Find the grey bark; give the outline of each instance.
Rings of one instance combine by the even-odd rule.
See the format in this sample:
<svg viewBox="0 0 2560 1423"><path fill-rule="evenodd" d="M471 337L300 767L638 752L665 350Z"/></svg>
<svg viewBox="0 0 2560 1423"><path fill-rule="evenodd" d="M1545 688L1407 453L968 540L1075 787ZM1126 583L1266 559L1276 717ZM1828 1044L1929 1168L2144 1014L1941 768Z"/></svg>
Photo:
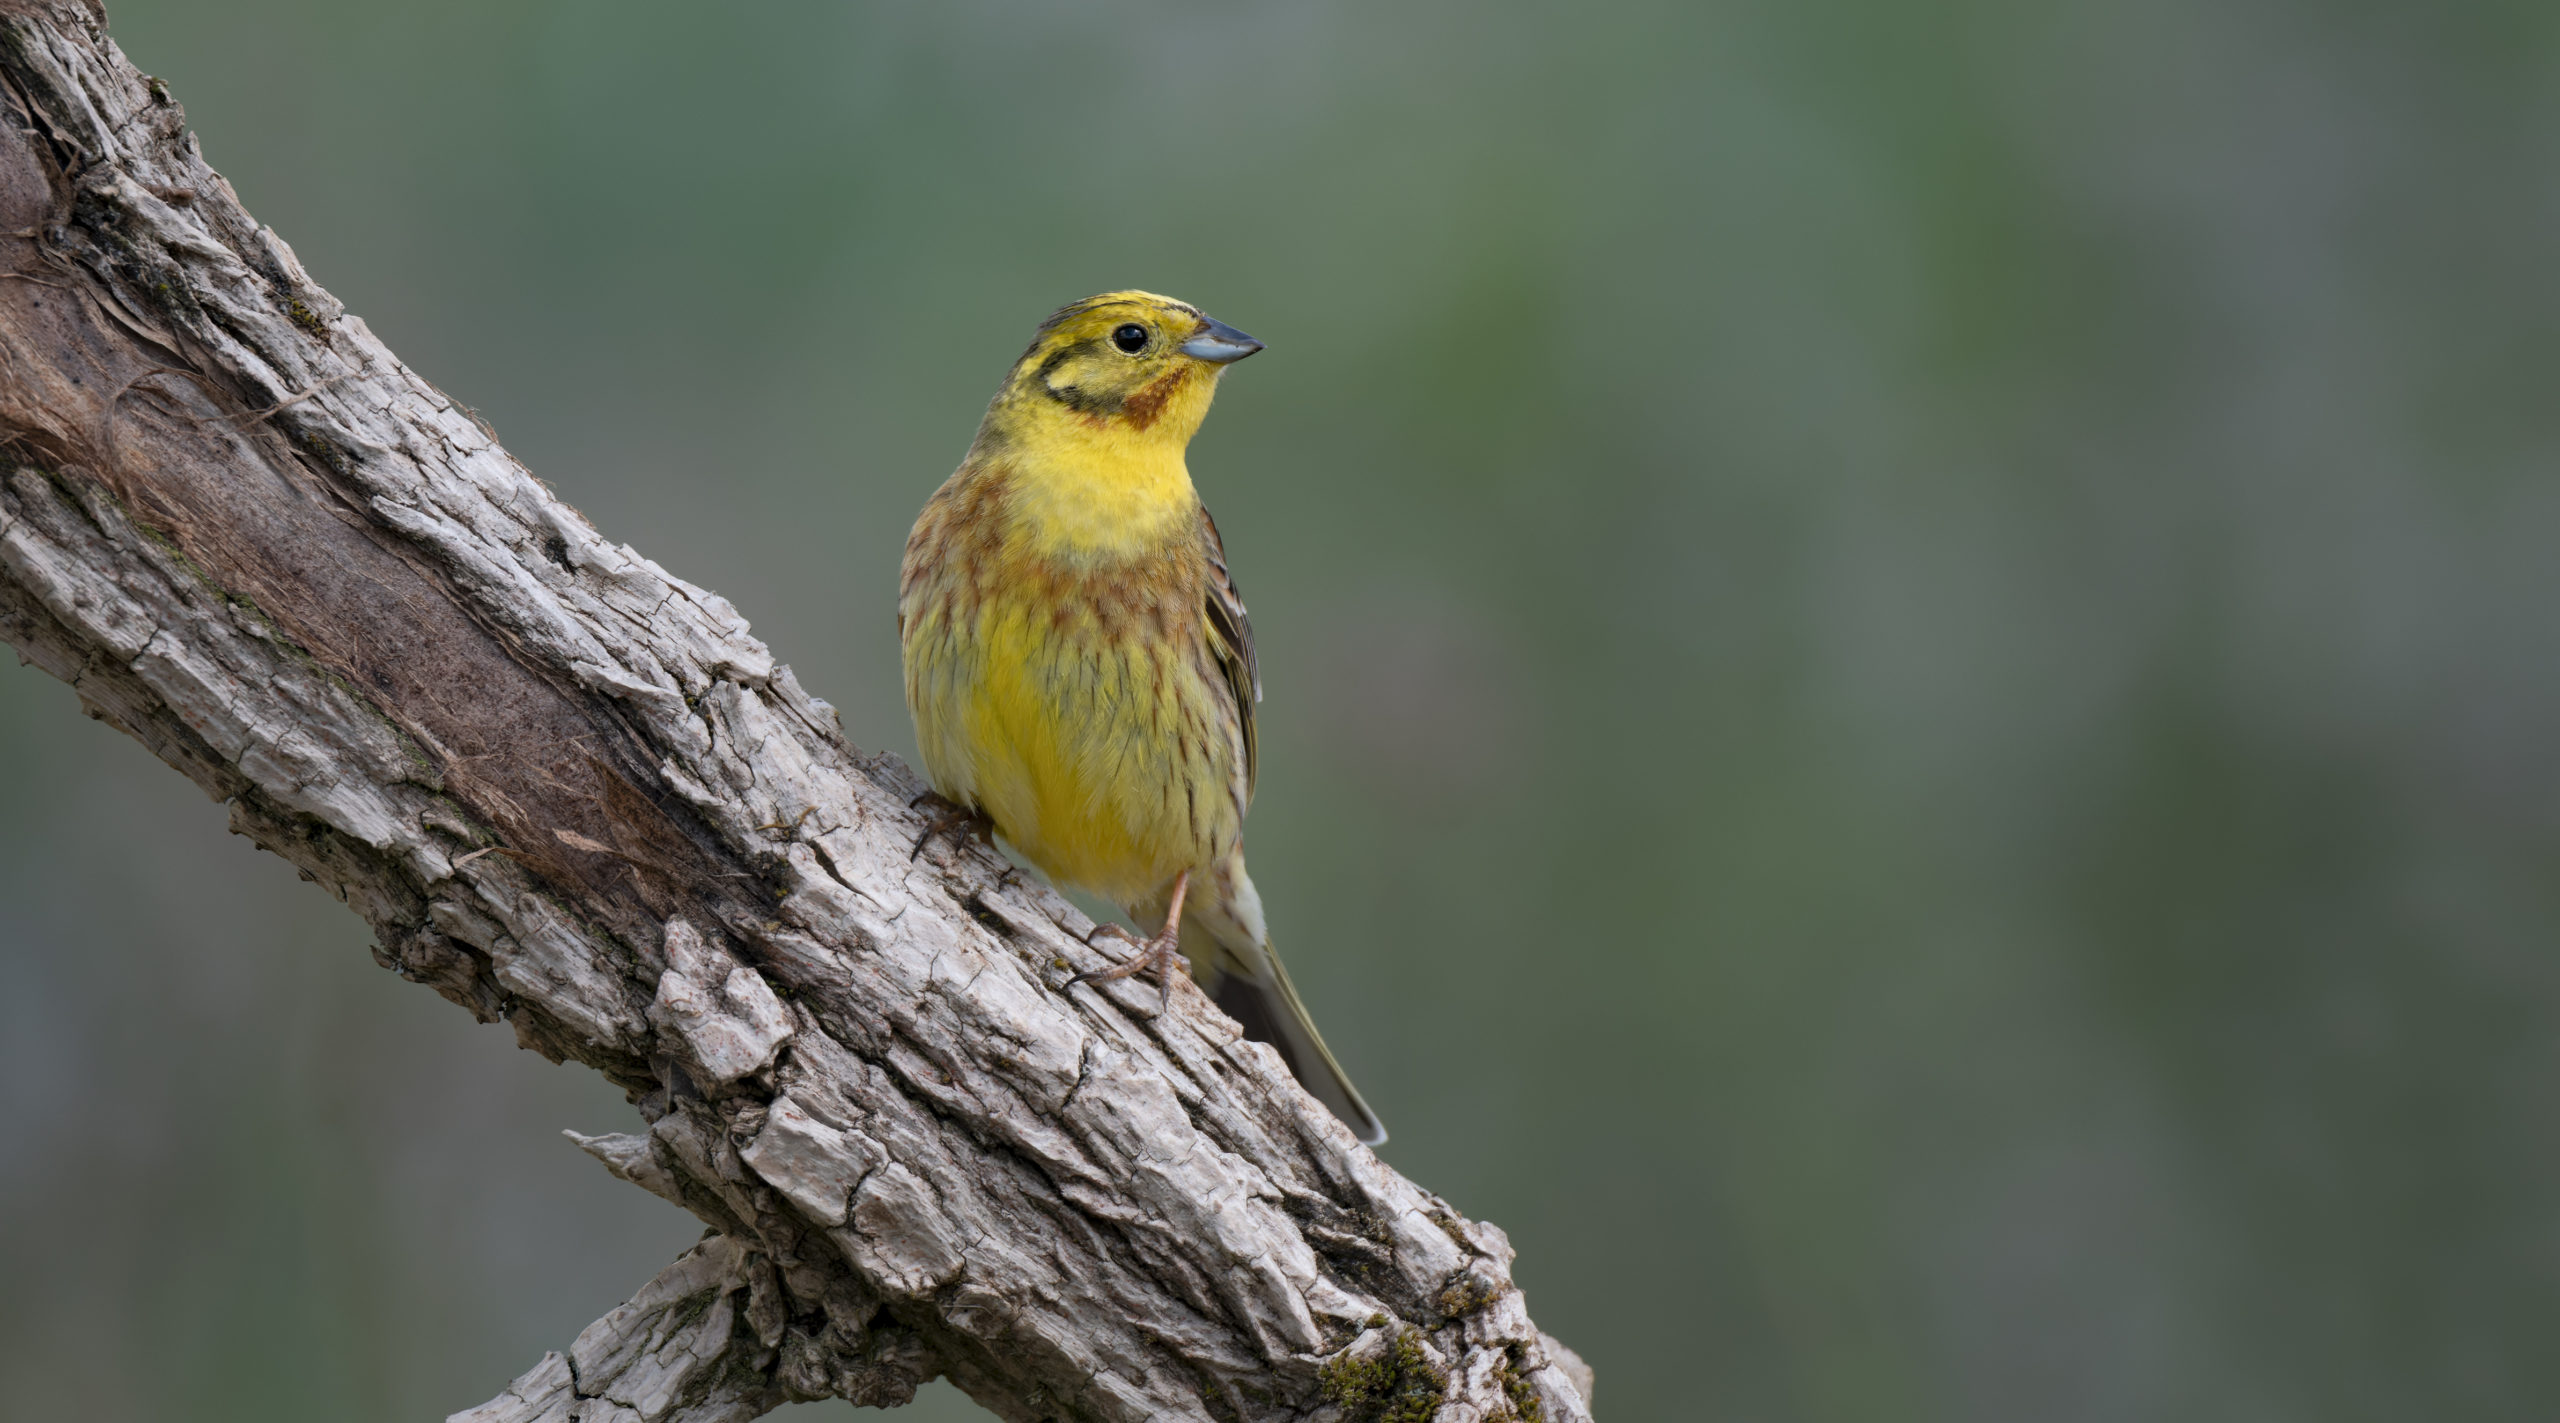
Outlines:
<svg viewBox="0 0 2560 1423"><path fill-rule="evenodd" d="M1525 1312L1504 1238L1388 1169L1187 983L1159 1013L1152 984L1066 985L1104 962L1076 908L965 847L910 858L919 783L894 759L862 756L726 602L601 536L323 291L204 161L167 90L125 62L95 9L63 0L0 0L0 637L230 808L231 823L364 916L383 966L621 1086L640 1111L633 1133L581 1140L613 1173L695 1213L710 1234L619 1308L465 1419L746 1419L794 1398L897 1404L939 1374L1006 1419L1587 1418L1588 1375Z"/></svg>

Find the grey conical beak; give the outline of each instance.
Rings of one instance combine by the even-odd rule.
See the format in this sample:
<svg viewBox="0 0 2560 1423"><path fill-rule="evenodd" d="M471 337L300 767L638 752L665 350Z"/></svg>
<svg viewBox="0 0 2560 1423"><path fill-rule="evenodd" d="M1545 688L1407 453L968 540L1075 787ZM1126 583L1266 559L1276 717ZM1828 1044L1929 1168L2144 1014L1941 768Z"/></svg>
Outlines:
<svg viewBox="0 0 2560 1423"><path fill-rule="evenodd" d="M1245 358L1262 349L1262 343L1240 331L1212 319L1203 318L1205 326L1180 347L1185 354L1202 361L1221 365Z"/></svg>

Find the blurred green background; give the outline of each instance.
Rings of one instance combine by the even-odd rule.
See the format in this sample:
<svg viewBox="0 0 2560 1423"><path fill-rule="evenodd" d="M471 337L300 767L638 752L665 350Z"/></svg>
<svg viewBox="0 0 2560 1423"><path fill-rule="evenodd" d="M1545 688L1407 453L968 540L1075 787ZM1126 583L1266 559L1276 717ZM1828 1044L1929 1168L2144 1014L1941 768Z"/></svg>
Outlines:
<svg viewBox="0 0 2560 1423"><path fill-rule="evenodd" d="M1256 619L1269 693L1253 867L1318 1019L1395 1131L1389 1161L1512 1235L1536 1318L1591 1358L1610 1420L2379 1420L2549 1417L2560 1375L2560 243L2560 7L2520 0L2405 6L2139 0L1919 7L1869 0L1657 4L667 3L663 0L110 0L117 38L186 105L211 159L329 287L609 533L734 600L866 746L909 752L891 620L897 549L1035 321L1063 300L1125 284L1175 293L1262 337L1192 452ZM653 1272L694 1229L557 1138L632 1122L619 1097L373 967L360 926L39 673L0 671L0 1361L11 1416L95 1419L427 1419L482 1400ZM984 1416L939 1385L911 1418Z"/></svg>

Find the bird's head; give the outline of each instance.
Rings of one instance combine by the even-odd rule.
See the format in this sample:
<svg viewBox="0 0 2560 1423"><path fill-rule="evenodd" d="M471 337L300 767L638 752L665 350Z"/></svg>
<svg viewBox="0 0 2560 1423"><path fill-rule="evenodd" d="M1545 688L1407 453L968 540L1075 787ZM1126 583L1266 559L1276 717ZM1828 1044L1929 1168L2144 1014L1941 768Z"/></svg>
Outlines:
<svg viewBox="0 0 2560 1423"><path fill-rule="evenodd" d="M1261 343L1177 300L1140 291L1119 291L1072 303L1044 321L993 404L980 442L1051 438L1184 448L1204 418L1223 367L1262 349Z"/></svg>

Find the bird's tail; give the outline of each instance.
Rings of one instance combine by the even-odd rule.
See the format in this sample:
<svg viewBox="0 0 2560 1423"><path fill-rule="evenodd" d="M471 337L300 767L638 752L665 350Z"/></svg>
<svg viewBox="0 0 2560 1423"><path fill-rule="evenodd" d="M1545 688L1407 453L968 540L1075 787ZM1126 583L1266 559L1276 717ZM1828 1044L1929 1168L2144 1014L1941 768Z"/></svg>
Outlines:
<svg viewBox="0 0 2560 1423"><path fill-rule="evenodd" d="M1207 986L1214 1000L1240 1024L1249 1037L1275 1047L1301 1085L1351 1127L1362 1143L1374 1147L1387 1141L1387 1131L1326 1046L1299 997L1275 949L1266 941L1255 949L1257 973L1231 951L1219 954L1217 981Z"/></svg>
<svg viewBox="0 0 2560 1423"><path fill-rule="evenodd" d="M1180 947L1193 967L1194 980L1254 1039L1276 1048L1298 1082L1352 1129L1360 1141L1372 1147L1385 1143L1387 1132L1324 1043L1263 926L1258 897L1238 863L1219 894L1203 896L1185 906Z"/></svg>

